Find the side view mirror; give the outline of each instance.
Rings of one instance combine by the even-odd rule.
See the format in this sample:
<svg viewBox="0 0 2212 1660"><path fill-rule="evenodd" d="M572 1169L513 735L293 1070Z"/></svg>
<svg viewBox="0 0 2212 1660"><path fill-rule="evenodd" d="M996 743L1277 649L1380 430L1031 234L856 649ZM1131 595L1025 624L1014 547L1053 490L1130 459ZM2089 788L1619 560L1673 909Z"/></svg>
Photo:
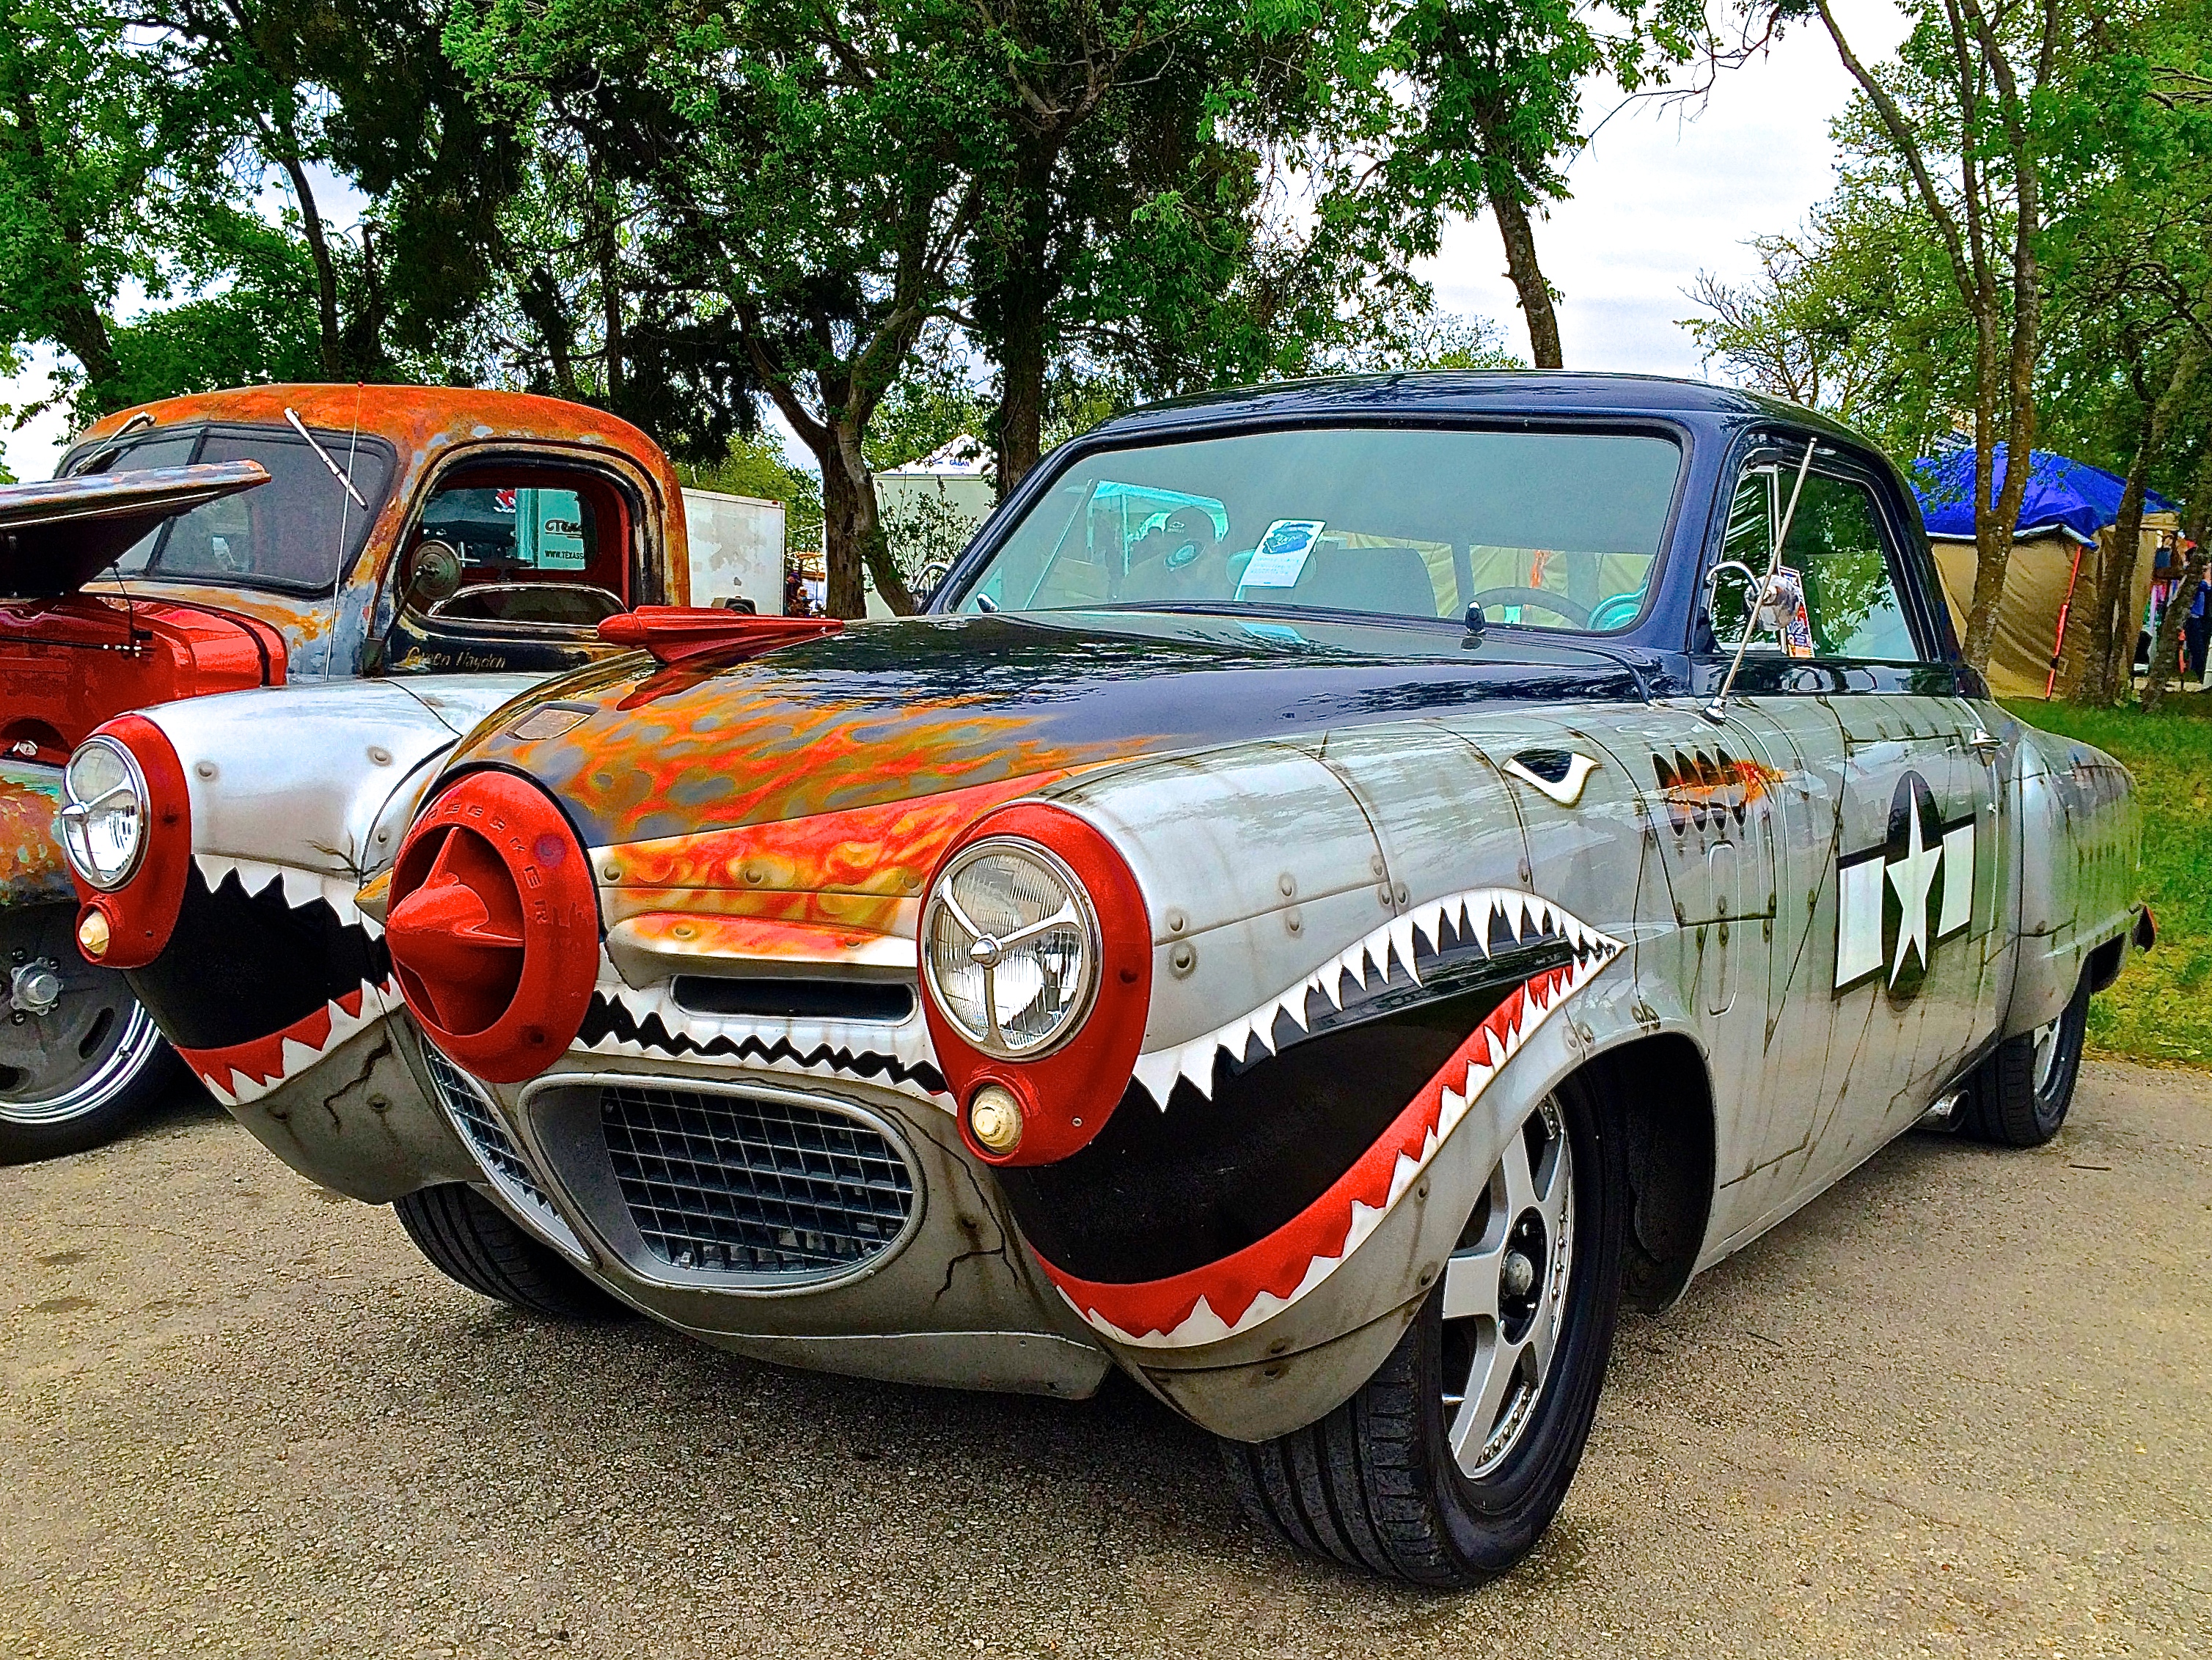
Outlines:
<svg viewBox="0 0 2212 1660"><path fill-rule="evenodd" d="M450 543L436 538L425 538L416 545L409 560L402 604L408 609L425 609L452 597L460 588L462 561L459 551Z"/></svg>
<svg viewBox="0 0 2212 1660"><path fill-rule="evenodd" d="M1814 650L1800 573L1786 566L1776 570L1771 579L1739 560L1729 560L1717 562L1706 575L1705 615L1716 643L1721 651L1735 650L1747 637L1768 636L1774 648L1791 657L1809 657Z"/></svg>
<svg viewBox="0 0 2212 1660"><path fill-rule="evenodd" d="M1717 562L1705 575L1705 612L1717 646L1723 651L1734 650L1746 634L1765 619L1758 616L1758 599L1764 576L1741 560L1725 560Z"/></svg>

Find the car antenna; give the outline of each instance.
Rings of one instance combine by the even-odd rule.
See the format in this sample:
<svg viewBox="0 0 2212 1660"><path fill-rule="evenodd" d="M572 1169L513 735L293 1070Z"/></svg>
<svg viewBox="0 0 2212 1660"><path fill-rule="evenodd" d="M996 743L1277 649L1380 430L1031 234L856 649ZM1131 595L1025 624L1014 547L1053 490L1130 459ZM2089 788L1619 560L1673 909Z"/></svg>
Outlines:
<svg viewBox="0 0 2212 1660"><path fill-rule="evenodd" d="M1817 438L1808 439L1788 504L1774 538L1770 563L1750 607L1732 662L1715 699L1700 712L1716 724L1725 722L1729 697L1744 657L1760 608L1770 602L1799 498L1818 444Z"/></svg>
<svg viewBox="0 0 2212 1660"><path fill-rule="evenodd" d="M356 409L346 467L342 470L321 444L313 436L294 409L288 406L283 411L289 423L303 438L343 488L352 502L368 512L368 504L350 479L350 470L356 458L363 385L357 380ZM324 678L329 679L334 646L340 593L345 574L344 558L349 509L342 502L337 554L325 637Z"/></svg>
<svg viewBox="0 0 2212 1660"><path fill-rule="evenodd" d="M136 626L135 601L118 557L106 567L125 603L126 619L125 655L135 657L142 653L141 636ZM111 441L117 442L140 426L154 424L154 417L149 409L141 408L125 421L112 437ZM107 453L110 459L118 451L111 450Z"/></svg>

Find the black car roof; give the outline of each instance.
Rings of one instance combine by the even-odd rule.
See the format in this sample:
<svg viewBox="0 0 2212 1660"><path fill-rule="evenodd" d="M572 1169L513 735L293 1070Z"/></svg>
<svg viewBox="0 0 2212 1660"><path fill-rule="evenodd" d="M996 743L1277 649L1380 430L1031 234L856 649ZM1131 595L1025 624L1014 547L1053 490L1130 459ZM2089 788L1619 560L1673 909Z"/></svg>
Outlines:
<svg viewBox="0 0 2212 1660"><path fill-rule="evenodd" d="M1679 378L1613 373L1505 371L1403 372L1299 380L1191 395L1146 405L1103 423L1087 437L1121 439L1147 433L1242 421L1398 415L1513 416L1642 415L1742 419L1770 418L1824 431L1869 450L1875 447L1861 435L1814 410L1747 390Z"/></svg>

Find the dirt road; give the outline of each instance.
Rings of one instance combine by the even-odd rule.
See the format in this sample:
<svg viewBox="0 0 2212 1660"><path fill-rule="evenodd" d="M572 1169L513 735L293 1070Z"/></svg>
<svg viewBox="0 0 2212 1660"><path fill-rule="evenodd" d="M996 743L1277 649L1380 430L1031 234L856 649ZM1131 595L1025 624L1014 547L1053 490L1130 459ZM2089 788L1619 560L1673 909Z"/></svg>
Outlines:
<svg viewBox="0 0 2212 1660"><path fill-rule="evenodd" d="M2030 1155L1910 1136L1769 1238L1698 1281L1677 1311L1625 1325L1589 1452L1561 1519L1522 1572L1472 1596L1417 1595L1288 1554L1237 1518L1206 1439L1123 1386L1079 1404L895 1389L771 1370L708 1351L643 1324L581 1332L539 1325L472 1298L418 1259L391 1215L337 1198L291 1175L214 1108L186 1106L104 1152L0 1173L0 1654L1175 1655L2212 1654L2212 1080L2098 1065L2059 1141Z"/></svg>

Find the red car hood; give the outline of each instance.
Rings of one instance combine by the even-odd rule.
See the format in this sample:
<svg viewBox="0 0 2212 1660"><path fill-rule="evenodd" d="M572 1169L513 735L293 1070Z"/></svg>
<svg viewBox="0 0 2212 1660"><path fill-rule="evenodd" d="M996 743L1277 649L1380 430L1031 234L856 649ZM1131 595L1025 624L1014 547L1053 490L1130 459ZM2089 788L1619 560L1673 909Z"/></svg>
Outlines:
<svg viewBox="0 0 2212 1660"><path fill-rule="evenodd" d="M82 586L110 567L125 549L166 519L210 500L264 483L269 475L258 463L240 463L94 475L0 488L0 753L58 762L98 724L124 711L192 696L283 682L286 646L280 633L262 621L208 605L86 594Z"/></svg>

